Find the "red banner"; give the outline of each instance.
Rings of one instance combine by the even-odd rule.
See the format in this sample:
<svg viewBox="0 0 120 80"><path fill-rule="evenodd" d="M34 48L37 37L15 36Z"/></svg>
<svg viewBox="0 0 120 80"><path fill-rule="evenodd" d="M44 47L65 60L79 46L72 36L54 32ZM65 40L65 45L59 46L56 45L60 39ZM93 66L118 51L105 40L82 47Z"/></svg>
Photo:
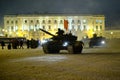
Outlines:
<svg viewBox="0 0 120 80"><path fill-rule="evenodd" d="M64 27L67 31L68 29L68 20L64 20Z"/></svg>

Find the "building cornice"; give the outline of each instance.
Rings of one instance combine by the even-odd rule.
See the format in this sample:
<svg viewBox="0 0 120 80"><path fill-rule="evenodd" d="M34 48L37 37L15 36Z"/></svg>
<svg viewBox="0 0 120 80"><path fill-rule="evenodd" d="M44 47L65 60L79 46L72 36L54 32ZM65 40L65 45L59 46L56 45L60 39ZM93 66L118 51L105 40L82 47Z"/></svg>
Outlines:
<svg viewBox="0 0 120 80"><path fill-rule="evenodd" d="M69 14L63 13L40 13L38 14L12 14L4 15L4 17L24 17L24 16L28 17L31 16L29 17L35 16L33 17L37 16L35 17L40 16L87 16L100 17L106 17L104 15L96 14L97 15L91 14L82 14L68 13Z"/></svg>

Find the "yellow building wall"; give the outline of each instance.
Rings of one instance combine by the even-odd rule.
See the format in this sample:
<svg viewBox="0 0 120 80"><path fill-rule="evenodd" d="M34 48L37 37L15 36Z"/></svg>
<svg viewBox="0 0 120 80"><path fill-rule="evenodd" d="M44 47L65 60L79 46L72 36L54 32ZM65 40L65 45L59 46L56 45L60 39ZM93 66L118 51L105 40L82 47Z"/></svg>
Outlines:
<svg viewBox="0 0 120 80"><path fill-rule="evenodd" d="M104 32L105 28L105 16L103 15L82 15L84 16L77 14L79 15L60 15L62 14L56 15L57 14L53 15L5 15L4 18L4 28L7 32L4 33L7 34L8 37L26 37L27 39L31 39L31 38L43 40L43 39L50 38L51 36L39 30L39 28L45 29L45 30L50 32L50 33L54 34L56 33L58 28L64 29L65 33L70 33L68 32L72 31L72 33L78 37L78 40L80 40L85 37L88 36L89 38L92 37L93 33L96 33L102 36ZM68 22L69 27L67 32L64 28L64 20L68 20L69 24ZM100 29L100 26L102 26L102 29ZM98 27L96 30L96 26L98 26ZM100 22L101 21L103 22Z"/></svg>

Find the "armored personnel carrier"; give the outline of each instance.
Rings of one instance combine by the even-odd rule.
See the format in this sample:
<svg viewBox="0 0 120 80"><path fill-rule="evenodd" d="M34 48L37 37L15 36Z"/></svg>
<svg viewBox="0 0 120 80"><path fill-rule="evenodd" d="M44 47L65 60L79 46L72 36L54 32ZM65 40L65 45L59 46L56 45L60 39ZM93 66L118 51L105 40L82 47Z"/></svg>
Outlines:
<svg viewBox="0 0 120 80"><path fill-rule="evenodd" d="M106 39L103 37L102 36L98 37L97 34L93 34L93 36L90 40L89 45L90 48L97 47L105 47L106 45Z"/></svg>
<svg viewBox="0 0 120 80"><path fill-rule="evenodd" d="M71 33L67 34L64 34L64 31L60 29L59 28L57 33L56 34L58 35L54 35L49 32L42 29L39 29L42 31L46 33L47 34L48 34L52 36L49 40L48 38L47 41L43 44L42 45L44 53L59 53L60 50L68 50L69 53L77 54L75 53L81 53L83 48L83 42L81 41L77 41L77 37L72 35Z"/></svg>

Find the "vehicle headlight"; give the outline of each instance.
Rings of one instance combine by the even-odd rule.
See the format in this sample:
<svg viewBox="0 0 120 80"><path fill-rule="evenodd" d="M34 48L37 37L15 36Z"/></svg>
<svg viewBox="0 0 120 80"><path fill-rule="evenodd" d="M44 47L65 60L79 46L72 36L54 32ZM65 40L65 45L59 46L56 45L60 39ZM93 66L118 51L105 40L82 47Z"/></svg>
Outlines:
<svg viewBox="0 0 120 80"><path fill-rule="evenodd" d="M102 44L105 44L105 41L101 41Z"/></svg>
<svg viewBox="0 0 120 80"><path fill-rule="evenodd" d="M48 42L48 40L42 40L41 43L44 44Z"/></svg>
<svg viewBox="0 0 120 80"><path fill-rule="evenodd" d="M68 47L68 42L64 42L62 46L66 47L67 45Z"/></svg>

